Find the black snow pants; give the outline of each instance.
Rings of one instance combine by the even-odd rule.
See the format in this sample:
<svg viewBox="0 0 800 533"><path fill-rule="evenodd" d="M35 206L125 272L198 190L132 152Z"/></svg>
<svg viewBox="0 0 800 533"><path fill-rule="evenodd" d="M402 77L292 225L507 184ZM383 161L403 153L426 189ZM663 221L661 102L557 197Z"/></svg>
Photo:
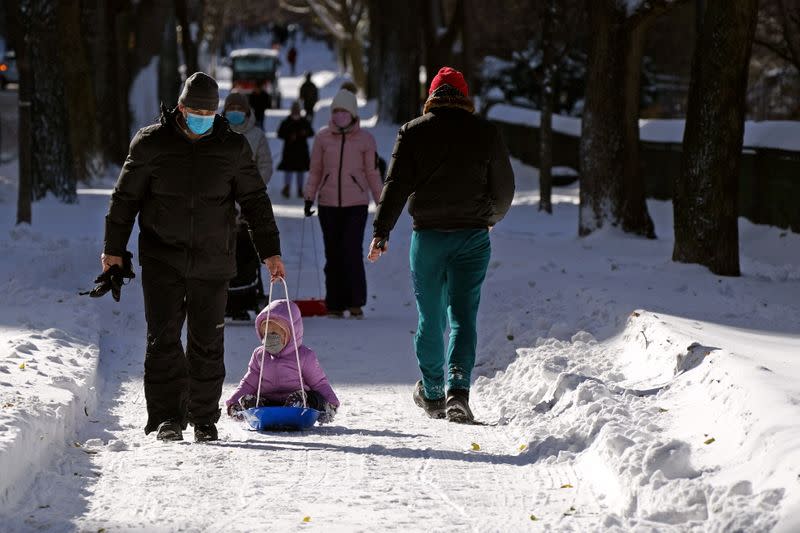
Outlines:
<svg viewBox="0 0 800 533"><path fill-rule="evenodd" d="M185 428L189 422L196 425L216 422L220 415L219 401L225 375L224 358L224 315L227 296L228 280L210 280L188 279L172 267L151 259L143 258L141 270L147 328L147 341L144 380L148 417L145 433L153 431L165 420L175 420ZM188 317L187 345L185 353L181 340L182 326Z"/></svg>
<svg viewBox="0 0 800 533"><path fill-rule="evenodd" d="M326 262L324 270L326 283L326 307L332 311L343 311L352 307L363 307L366 303L367 291L363 251L364 234L368 210L366 205L362 206L342 207L319 206L319 217L323 234Z"/></svg>

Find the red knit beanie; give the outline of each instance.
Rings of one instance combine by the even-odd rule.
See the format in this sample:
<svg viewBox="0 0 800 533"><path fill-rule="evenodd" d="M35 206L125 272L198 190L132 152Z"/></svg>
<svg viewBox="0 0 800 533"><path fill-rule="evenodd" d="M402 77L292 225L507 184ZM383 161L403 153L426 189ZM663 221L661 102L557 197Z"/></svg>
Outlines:
<svg viewBox="0 0 800 533"><path fill-rule="evenodd" d="M469 89L462 73L450 67L442 67L432 81L429 90L429 95L442 85L447 84L453 87L463 94L465 97L469 97Z"/></svg>

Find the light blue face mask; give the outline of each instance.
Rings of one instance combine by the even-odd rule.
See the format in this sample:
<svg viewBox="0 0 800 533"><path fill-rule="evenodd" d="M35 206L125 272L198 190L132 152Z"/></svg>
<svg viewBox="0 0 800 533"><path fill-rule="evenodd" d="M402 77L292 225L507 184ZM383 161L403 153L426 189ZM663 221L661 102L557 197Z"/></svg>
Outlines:
<svg viewBox="0 0 800 533"><path fill-rule="evenodd" d="M227 111L225 115L230 124L236 126L243 124L245 120L246 114L241 111Z"/></svg>
<svg viewBox="0 0 800 533"><path fill-rule="evenodd" d="M211 129L214 121L215 115L205 116L191 113L187 113L187 117L186 120L188 128L196 135L203 135Z"/></svg>

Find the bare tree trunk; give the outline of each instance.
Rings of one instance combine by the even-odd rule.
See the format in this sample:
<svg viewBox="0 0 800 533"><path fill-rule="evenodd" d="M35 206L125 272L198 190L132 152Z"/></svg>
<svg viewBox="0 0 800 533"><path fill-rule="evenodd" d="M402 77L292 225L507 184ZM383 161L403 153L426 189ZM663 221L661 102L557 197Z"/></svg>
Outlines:
<svg viewBox="0 0 800 533"><path fill-rule="evenodd" d="M364 50L360 39L357 38L353 39L349 39L343 43L344 50L352 68L353 80L357 87L362 88L366 87L367 83L367 78L364 66Z"/></svg>
<svg viewBox="0 0 800 533"><path fill-rule="evenodd" d="M162 44L159 55L158 72L158 92L160 101L171 107L176 105L181 87L177 41L176 17L173 9L168 9L166 19L161 21L163 27ZM187 76L193 73L187 71Z"/></svg>
<svg viewBox="0 0 800 533"><path fill-rule="evenodd" d="M197 43L193 40L191 32L191 23L187 7L187 0L175 0L175 11L178 22L181 28L181 43L186 69L186 77L199 70L198 63L198 52Z"/></svg>
<svg viewBox="0 0 800 533"><path fill-rule="evenodd" d="M579 235L587 235L607 224L617 225L620 219L621 205L621 177L624 171L625 147L624 122L621 112L625 105L624 94L620 89L625 79L625 58L628 39L625 33L626 10L614 0L587 0L586 4L592 31L590 35L586 94L580 145L580 194Z"/></svg>
<svg viewBox="0 0 800 533"><path fill-rule="evenodd" d="M378 17L381 6L380 0L368 0L367 4L369 23L369 43L367 69L366 95L370 99L375 99L379 98L380 92L380 73L383 66L382 58L384 45L382 32L379 31Z"/></svg>
<svg viewBox="0 0 800 533"><path fill-rule="evenodd" d="M463 33L463 29L465 17L465 0L456 0L453 16L449 22L445 21L445 16L441 0L435 0L423 4L428 8L419 10L420 18L419 25L422 29L422 34L424 42L424 54L426 73L426 86L429 86L432 79L442 66L453 66L453 47L458 36ZM439 30L444 27L444 31Z"/></svg>
<svg viewBox="0 0 800 533"><path fill-rule="evenodd" d="M539 175L540 195L539 210L552 214L552 156L553 140L552 119L554 103L554 87L555 54L553 36L553 29L556 7L555 0L547 0L543 6L542 21L542 44L544 77L542 85L542 100L539 131L540 137L540 154Z"/></svg>
<svg viewBox="0 0 800 533"><path fill-rule="evenodd" d="M644 46L644 37L649 26L649 20L635 25L628 30L628 44L625 57L626 65L624 88L625 105L623 114L624 122L624 170L622 176L621 222L623 231L644 236L648 238L655 238L654 224L647 210L645 187L639 152L640 148L639 118L640 114L642 61Z"/></svg>
<svg viewBox="0 0 800 533"><path fill-rule="evenodd" d="M93 82L94 70L90 68L83 38L81 19L81 0L63 0L57 4L59 54L63 64L64 88L66 99L67 122L74 176L78 179L86 181L92 170L90 166L97 151L97 139L95 133L95 120L86 120L86 117L95 117L95 99Z"/></svg>
<svg viewBox="0 0 800 533"><path fill-rule="evenodd" d="M704 18L694 53L680 177L676 179L674 200L675 238L673 261L703 264L716 274L736 276L740 274L738 243L738 186L745 117L748 68L757 16L757 0L707 0Z"/></svg>
<svg viewBox="0 0 800 533"><path fill-rule="evenodd" d="M381 5L377 23L383 39L383 54L381 61L384 66L380 70L379 85L378 112L379 120L394 123L404 123L419 115L419 84L418 80L419 62L419 39L416 32L409 29L416 28L415 23L417 0L411 0L404 3L389 2Z"/></svg>
<svg viewBox="0 0 800 533"><path fill-rule="evenodd" d="M66 107L66 98L62 56L58 38L58 4L31 0L20 0L22 25L26 30L26 42L30 42L30 64L32 68L33 91L31 100L32 110L32 141L35 148L32 159L32 190L34 199L40 199L49 191L62 201L70 203L77 200L75 170L70 146L69 129L69 118Z"/></svg>
<svg viewBox="0 0 800 533"><path fill-rule="evenodd" d="M29 40L25 39L29 32L29 27L21 16L19 0L4 0L4 6L11 39L16 46L16 57L19 76L18 101L18 112L19 176L16 224L32 223L32 147L31 104L33 81L29 58Z"/></svg>

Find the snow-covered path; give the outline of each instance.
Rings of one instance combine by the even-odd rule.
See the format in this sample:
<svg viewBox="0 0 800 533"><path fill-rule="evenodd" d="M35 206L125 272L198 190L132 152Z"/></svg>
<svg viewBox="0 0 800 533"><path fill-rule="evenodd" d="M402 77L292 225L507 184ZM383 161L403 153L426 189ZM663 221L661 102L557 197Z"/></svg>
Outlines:
<svg viewBox="0 0 800 533"><path fill-rule="evenodd" d="M410 391L417 374L410 348L413 313L399 293L385 298L396 305L375 303L375 316L362 321L308 320L306 344L316 348L344 405L334 424L303 433L257 434L226 418L220 423L221 442L204 445L192 444L190 430L184 443L163 444L141 432L144 409L141 377L143 342L140 335L104 333L101 349L101 373L105 383L96 423L87 425L79 438L85 447L68 450L59 469L43 475L20 516L27 526L90 530L146 529L183 530L284 530L302 526L345 531L398 530L466 530L519 529L531 522L532 509L544 505L582 509L574 524L597 519L597 497L590 491L561 489L562 484L575 484L579 476L570 465L538 465L520 452L519 445L504 427L459 426L425 418L411 401ZM226 333L227 393L237 381L246 364L256 336L250 327L228 327ZM140 296L132 296L111 329L143 332Z"/></svg>
<svg viewBox="0 0 800 533"><path fill-rule="evenodd" d="M483 293L472 405L478 418L497 426L461 426L426 418L410 399L418 376L411 343L417 320L408 272L409 217L403 216L382 261L367 268L370 299L364 320L307 319L304 339L316 350L343 404L334 423L302 433L256 433L223 416L218 443L194 444L190 428L183 443L161 443L141 431L146 418L142 381L145 326L139 280L123 290L122 303L74 296L95 274L110 183L80 191L80 205L70 207L48 199L35 203L33 228L11 226L14 191L9 180L0 179L0 295L0 467L0 527L2 531L510 531L767 531L796 532L800 526L800 335L800 235L740 221L743 278L718 278L701 267L671 263L671 206L665 202L648 202L660 239L646 242L608 229L585 239L577 239L577 187L556 188L552 217L536 211L537 171L513 161L518 190L509 216L491 233L493 256ZM303 219L301 199L280 199L281 175L270 183L292 294L298 284L301 296L316 296L312 229L321 253L318 219ZM257 339L251 326L227 326L225 398L239 380ZM326 120L325 107L341 79L333 71L317 70L323 97L315 121L317 128ZM381 154L387 158L397 128L364 121L376 136ZM318 50L311 57L315 69L329 65ZM272 130L285 111L275 110L267 120ZM286 92L297 88L298 78L284 78ZM304 230L303 275L297 279ZM281 146L269 135L276 161ZM1 175L14 175L14 167L0 167ZM18 487L3 481L13 473Z"/></svg>

